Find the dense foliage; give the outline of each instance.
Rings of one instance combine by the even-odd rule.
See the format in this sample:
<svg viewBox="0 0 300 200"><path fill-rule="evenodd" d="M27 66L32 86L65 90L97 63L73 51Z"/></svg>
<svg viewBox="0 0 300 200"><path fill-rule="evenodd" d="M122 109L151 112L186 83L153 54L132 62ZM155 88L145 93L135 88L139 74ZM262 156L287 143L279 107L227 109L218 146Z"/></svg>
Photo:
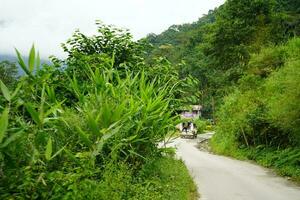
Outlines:
<svg viewBox="0 0 300 200"><path fill-rule="evenodd" d="M0 80L1 80L6 83L7 86L9 87L13 87L15 85L18 74L18 69L16 64L9 61L1 61L0 64Z"/></svg>
<svg viewBox="0 0 300 200"><path fill-rule="evenodd" d="M299 181L300 157L299 153L300 135L300 105L299 87L300 81L299 39L300 33L300 6L299 1L289 0L227 0L223 5L204 16L194 23L176 26L172 26L160 35L149 35L146 39L154 45L148 54L154 56L165 56L172 62L182 64L175 68L182 77L191 75L199 80L200 97L198 103L204 105L203 116L207 118L213 118L217 125L216 133L212 141L213 151L220 153L240 157L253 159L267 166L277 168L281 174L292 176Z"/></svg>
<svg viewBox="0 0 300 200"><path fill-rule="evenodd" d="M68 57L63 61L52 56L52 63L41 67L39 57L34 48L30 52L27 65L17 50L19 64L26 74L16 80L16 65L6 62L0 63L1 86L0 109L0 199L108 199L189 199L191 193L196 194L194 186L182 162L171 159L167 149L158 147L159 143L174 133L178 119L174 112L179 106L193 104L202 104L204 116L217 124L216 133L211 142L214 151L218 153L255 160L266 166L275 168L283 175L287 175L300 180L300 157L299 153L300 137L300 108L299 104L300 64L300 19L299 0L227 0L225 4L207 14L194 23L172 26L160 35L151 34L139 41L133 41L129 32L97 22L98 32L93 36L87 36L78 31L62 46ZM203 120L197 120L199 132L203 132L207 123Z"/></svg>
<svg viewBox="0 0 300 200"><path fill-rule="evenodd" d="M225 149L233 148L234 140L239 142L235 144L242 144L248 146L264 145L270 147L274 146L280 148L291 146L296 146L300 144L299 127L300 129L299 119L300 115L299 98L300 93L298 87L300 83L300 73L299 69L300 59L299 54L295 53L300 51L300 39L295 39L290 41L287 45L264 49L258 54L253 56L250 62L249 74L241 79L238 85L233 93L226 97L224 105L222 105L218 115L220 132L214 139L227 144ZM222 139L230 137L233 141Z"/></svg>
<svg viewBox="0 0 300 200"><path fill-rule="evenodd" d="M156 66L148 68L144 64L140 49L142 44L131 41L131 36L126 32L109 26L99 25L98 29L99 35L88 37L77 31L64 47L69 56L63 61L53 58L54 64L40 67L40 59L34 48L30 51L28 65L24 61L17 50L19 64L26 74L18 80L15 87L8 89L6 80L1 79L0 114L0 150L0 199L108 199L165 199L165 195L170 195L171 186L161 189L163 182L167 182L175 175L167 171L173 166L186 170L183 164L178 161L164 157L165 148L158 148L158 144L173 133L178 120L174 112L174 106L180 103L175 97L181 86L187 86L178 79L177 73L172 72L168 63L161 62ZM176 198L180 196L185 200L195 189L188 173L184 173L174 180L179 189ZM146 168L152 164L157 172ZM193 186L186 189L185 184Z"/></svg>
<svg viewBox="0 0 300 200"><path fill-rule="evenodd" d="M172 63L179 64L177 68L182 78L190 74L199 80L199 86L202 96L198 99L198 103L204 105L204 116L213 118L216 110L223 101L223 97L230 93L232 88L245 73L251 54L259 52L262 47L274 44L275 45L285 42L291 38L300 35L300 23L299 2L292 0L260 0L256 1L250 0L227 0L225 4L203 16L196 22L191 24L177 25L172 26L160 35L151 34L145 39L154 45L149 51L148 56L166 56Z"/></svg>
<svg viewBox="0 0 300 200"><path fill-rule="evenodd" d="M240 81L234 92L225 98L225 102L218 113L218 119L219 121L217 133L212 141L212 145L217 152L229 155L235 155L257 160L267 166L274 166L279 169L281 174L288 175L300 181L300 157L299 153L300 135L300 108L299 103L300 95L299 91L300 77L300 58L298 52L300 52L300 38L289 41L287 45L268 48L263 49L259 54L253 55L250 61L248 75L243 77ZM244 151L248 149L251 151Z"/></svg>

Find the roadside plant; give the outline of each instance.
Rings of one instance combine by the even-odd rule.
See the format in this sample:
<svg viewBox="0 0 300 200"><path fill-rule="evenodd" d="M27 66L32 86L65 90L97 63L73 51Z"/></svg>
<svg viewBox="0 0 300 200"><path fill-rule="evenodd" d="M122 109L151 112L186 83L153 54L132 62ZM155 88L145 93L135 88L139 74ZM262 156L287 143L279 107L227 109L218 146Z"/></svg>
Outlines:
<svg viewBox="0 0 300 200"><path fill-rule="evenodd" d="M1 90L0 103L0 198L33 199L55 199L70 198L70 194L77 194L78 190L83 190L80 195L85 196L102 181L109 181L104 177L109 173L109 166L116 166L121 163L125 166L130 168L132 174L136 174L143 165L156 158L161 158L164 150L157 145L168 136L175 132L175 126L178 122L178 118L175 114L175 107L179 102L176 98L182 84L177 77L177 73L171 73L171 67L165 63L161 63L160 67L149 69L143 64L139 64L142 60L136 57L139 53L139 44L131 41L127 33L118 34L105 26L99 29L101 36L88 39L92 42L111 41L116 45L102 47L95 52L80 51L78 46L71 47L69 58L63 63L68 64L61 67L57 64L40 66L40 58L33 45L30 51L28 64L25 63L20 53L16 50L19 64L25 73L17 82L16 87L9 89L4 82L0 81ZM80 33L76 33L79 44L87 42ZM129 177L120 168L120 176ZM161 73L157 73L161 66ZM76 186L82 183L82 187Z"/></svg>

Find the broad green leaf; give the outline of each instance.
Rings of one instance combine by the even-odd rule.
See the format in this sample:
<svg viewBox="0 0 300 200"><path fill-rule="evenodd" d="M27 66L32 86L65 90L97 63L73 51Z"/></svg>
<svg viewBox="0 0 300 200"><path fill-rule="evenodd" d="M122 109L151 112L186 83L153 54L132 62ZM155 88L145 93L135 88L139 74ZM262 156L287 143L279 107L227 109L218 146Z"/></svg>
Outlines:
<svg viewBox="0 0 300 200"><path fill-rule="evenodd" d="M8 124L8 117L9 109L7 108L5 108L0 118L0 143L2 143L3 139L5 136L7 130Z"/></svg>
<svg viewBox="0 0 300 200"><path fill-rule="evenodd" d="M47 160L51 160L52 150L52 141L51 136L48 140L45 153L45 157Z"/></svg>
<svg viewBox="0 0 300 200"><path fill-rule="evenodd" d="M11 100L11 96L9 91L5 84L0 80L1 92L2 90L3 95L7 101L10 101Z"/></svg>
<svg viewBox="0 0 300 200"><path fill-rule="evenodd" d="M33 72L34 68L35 56L35 49L34 45L33 45L30 51L28 62L29 70L31 72Z"/></svg>
<svg viewBox="0 0 300 200"><path fill-rule="evenodd" d="M18 58L18 62L20 66L24 71L27 75L32 77L32 74L31 73L24 62L20 53L16 48L15 50Z"/></svg>
<svg viewBox="0 0 300 200"><path fill-rule="evenodd" d="M41 123L38 112L37 112L33 106L29 103L25 104L25 106L27 110L30 114L32 119L33 119L36 124L40 125Z"/></svg>

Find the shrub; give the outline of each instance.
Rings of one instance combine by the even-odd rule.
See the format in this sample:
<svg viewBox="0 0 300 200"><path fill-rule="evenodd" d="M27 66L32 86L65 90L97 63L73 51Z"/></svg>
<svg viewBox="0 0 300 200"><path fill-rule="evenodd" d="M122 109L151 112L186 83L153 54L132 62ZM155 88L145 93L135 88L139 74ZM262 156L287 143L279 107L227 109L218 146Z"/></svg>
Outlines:
<svg viewBox="0 0 300 200"><path fill-rule="evenodd" d="M194 122L197 128L197 134L201 134L204 133L205 129L206 131L207 126L207 122L203 120L199 119L195 120Z"/></svg>
<svg viewBox="0 0 300 200"><path fill-rule="evenodd" d="M133 182L139 180L133 178L145 164L151 160L162 158L163 149L158 149L158 144L169 134L174 132L178 117L174 114L174 107L178 101L175 96L181 84L175 73L156 74L146 68L119 68L121 64L125 62L133 67L137 65L138 61L132 58L138 55L136 48L137 43L130 41L130 35L107 34L116 30L105 26L100 29L101 37L85 38L83 34L76 33L74 46L69 49L70 57L65 63L70 64L59 68L59 61L54 65L48 65L41 68L38 55L33 47L30 52L28 66L17 51L19 63L26 74L18 80L15 89L8 89L4 83L0 81L2 95L0 97L0 169L1 173L0 182L0 199L106 199L110 197L114 199L128 199L136 194L129 189ZM96 47L102 41L110 41L116 45L101 48L91 53L86 49L79 51L86 42L92 42L97 39ZM154 190L155 194L162 187L160 183ZM125 56L133 51L137 54ZM141 188L146 187L143 181ZM163 70L171 70L168 66Z"/></svg>
<svg viewBox="0 0 300 200"><path fill-rule="evenodd" d="M250 67L257 66L261 69L267 68L272 69L264 76L250 73L244 76L239 82L239 84L232 93L227 96L224 103L219 110L217 114L218 118L217 130L211 142L213 150L219 153L240 157L244 156L239 149L245 149L248 158L256 160L266 165L267 159L261 159L260 155L271 155L272 160L276 154L269 153L277 149L280 154L286 148L293 150L297 148L300 143L300 123L299 125L300 112L299 101L300 95L298 87L300 83L300 59L299 54L295 53L300 51L300 38L290 40L286 45L276 47L273 49L262 50L261 54L254 55L250 62ZM295 176L295 171L298 161L297 154L292 153L289 162L285 162L285 157L280 157L278 161L270 161L270 166L276 168L281 172ZM266 149L267 154L262 150L252 154L252 150L257 148L262 149ZM267 57L276 58L268 60L264 58ZM283 155L288 156L284 152Z"/></svg>

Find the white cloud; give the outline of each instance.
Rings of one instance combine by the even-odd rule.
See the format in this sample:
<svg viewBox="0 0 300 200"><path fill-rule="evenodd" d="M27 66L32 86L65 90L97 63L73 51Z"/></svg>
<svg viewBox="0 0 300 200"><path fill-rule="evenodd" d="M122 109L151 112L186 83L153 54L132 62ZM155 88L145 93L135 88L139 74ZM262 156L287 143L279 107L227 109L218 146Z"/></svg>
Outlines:
<svg viewBox="0 0 300 200"><path fill-rule="evenodd" d="M14 53L13 47L19 48L22 53L27 53L33 41L41 53L42 57L47 57L51 55L63 56L60 44L70 37L76 28L86 33L93 33L95 29L94 23L97 18L107 24L113 24L119 27L128 28L136 39L143 37L152 32L156 33L160 33L171 25L191 22L195 21L209 10L221 5L226 0L127 0L112 0L108 1L100 0L0 0L0 53Z"/></svg>

